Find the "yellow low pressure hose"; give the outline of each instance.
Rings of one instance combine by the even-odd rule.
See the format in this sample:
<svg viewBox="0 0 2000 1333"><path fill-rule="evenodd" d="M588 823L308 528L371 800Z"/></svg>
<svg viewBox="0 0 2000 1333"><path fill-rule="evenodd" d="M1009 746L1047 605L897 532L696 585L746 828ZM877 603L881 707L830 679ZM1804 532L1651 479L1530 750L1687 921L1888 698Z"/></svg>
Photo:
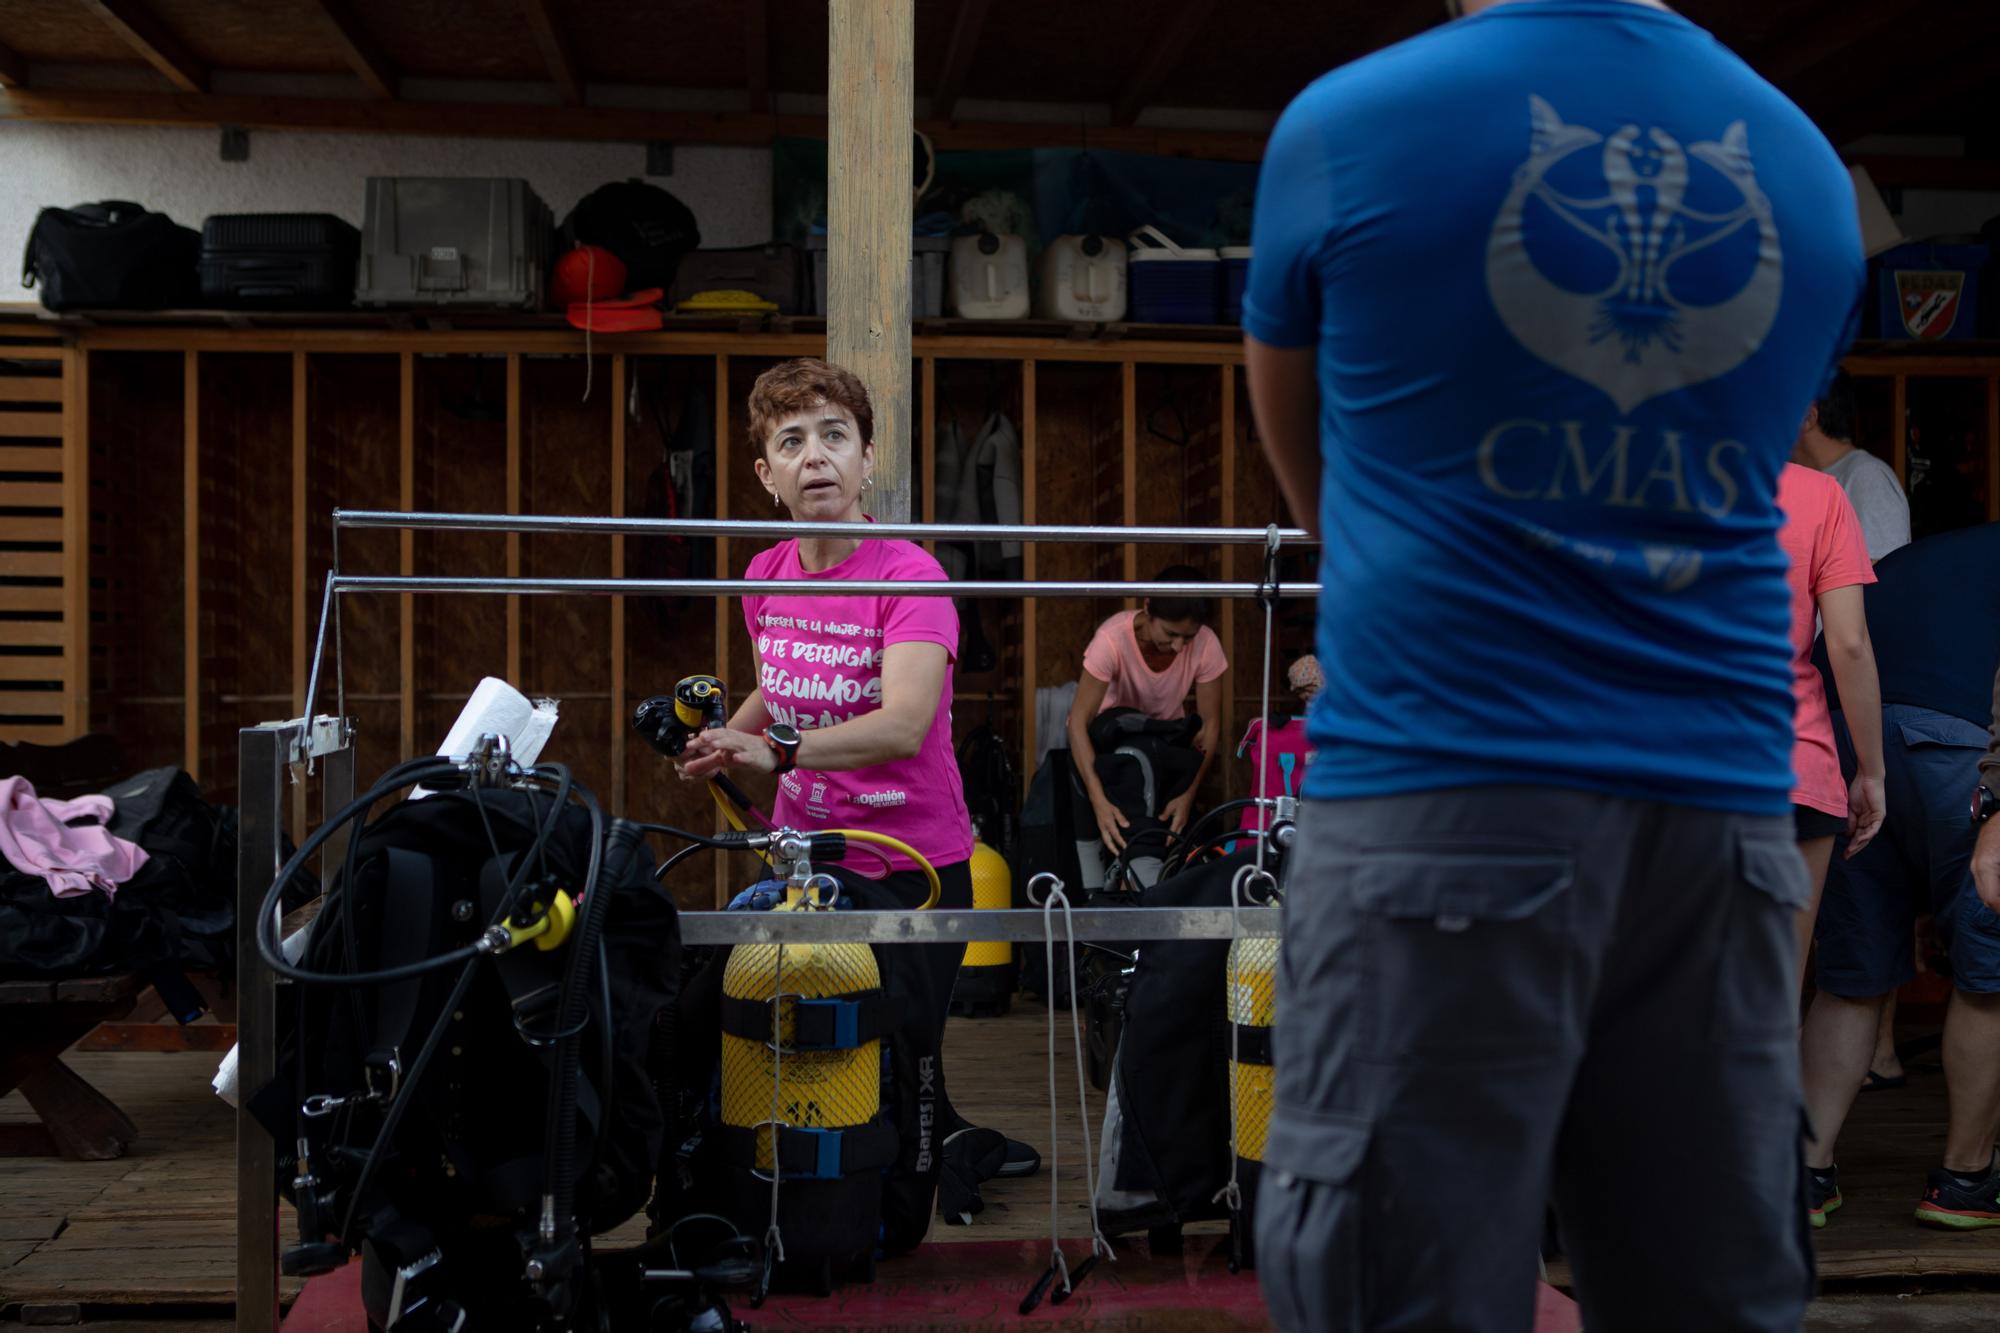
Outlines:
<svg viewBox="0 0 2000 1333"><path fill-rule="evenodd" d="M915 862L925 875L929 885L929 896L917 910L925 910L935 906L941 897L941 883L934 867L924 856L905 842L890 836L871 831L843 828L825 831L842 835L850 840L882 846L901 853Z"/></svg>

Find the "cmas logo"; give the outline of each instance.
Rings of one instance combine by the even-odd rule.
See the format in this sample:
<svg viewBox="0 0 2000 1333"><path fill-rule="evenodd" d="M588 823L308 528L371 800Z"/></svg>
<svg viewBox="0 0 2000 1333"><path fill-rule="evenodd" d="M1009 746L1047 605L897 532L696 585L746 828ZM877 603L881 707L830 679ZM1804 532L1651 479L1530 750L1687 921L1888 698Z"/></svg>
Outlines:
<svg viewBox="0 0 2000 1333"><path fill-rule="evenodd" d="M1531 148L1491 229L1487 260L1488 289L1505 327L1536 357L1602 390L1624 415L1654 397L1716 378L1740 366L1761 347L1776 318L1783 284L1782 252L1770 205L1755 179L1744 122L1731 123L1718 140L1683 145L1664 130L1627 124L1609 135L1564 121L1548 101L1530 97Z"/></svg>

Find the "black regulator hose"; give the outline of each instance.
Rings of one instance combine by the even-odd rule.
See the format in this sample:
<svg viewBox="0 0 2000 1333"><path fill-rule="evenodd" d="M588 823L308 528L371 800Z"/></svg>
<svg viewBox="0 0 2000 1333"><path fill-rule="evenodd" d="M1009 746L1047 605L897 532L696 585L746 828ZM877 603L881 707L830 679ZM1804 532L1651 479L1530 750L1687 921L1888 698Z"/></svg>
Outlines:
<svg viewBox="0 0 2000 1333"><path fill-rule="evenodd" d="M623 881L645 833L639 825L622 819L613 819L608 837L596 836L602 820L593 803L593 868L563 987L552 1114L546 1129L545 1158L549 1175L543 1206L553 1214L555 1248L561 1249L574 1233L576 1106L582 1031L591 991L592 969L598 966L604 918L615 885ZM601 848L602 865L595 864Z"/></svg>

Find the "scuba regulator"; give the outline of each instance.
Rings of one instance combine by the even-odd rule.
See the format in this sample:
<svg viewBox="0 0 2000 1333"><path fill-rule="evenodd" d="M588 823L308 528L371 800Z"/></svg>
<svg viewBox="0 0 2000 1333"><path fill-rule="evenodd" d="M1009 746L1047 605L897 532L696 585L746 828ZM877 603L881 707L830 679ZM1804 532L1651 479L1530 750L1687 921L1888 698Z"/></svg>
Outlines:
<svg viewBox="0 0 2000 1333"><path fill-rule="evenodd" d="M723 682L713 675L698 674L681 678L670 695L655 695L643 700L635 711L633 725L638 734L663 755L673 758L682 755L688 741L696 732L724 727L727 722L727 690Z"/></svg>

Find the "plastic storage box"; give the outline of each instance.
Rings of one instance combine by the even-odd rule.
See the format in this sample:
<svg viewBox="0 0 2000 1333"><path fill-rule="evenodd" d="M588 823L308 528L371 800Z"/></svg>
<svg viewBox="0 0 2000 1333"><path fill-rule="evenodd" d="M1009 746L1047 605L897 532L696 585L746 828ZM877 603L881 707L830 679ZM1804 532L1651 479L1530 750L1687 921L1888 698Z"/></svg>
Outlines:
<svg viewBox="0 0 2000 1333"><path fill-rule="evenodd" d="M937 319L944 315L946 259L951 247L951 238L947 236L914 236L912 240L911 281L911 319ZM819 234L807 237L805 244L810 257L812 274L812 313L824 317L827 313L828 267L827 236Z"/></svg>
<svg viewBox="0 0 2000 1333"><path fill-rule="evenodd" d="M952 238L949 271L950 303L952 313L960 318L980 320L1004 320L1026 318L1030 309L1030 289L1025 238L1017 234L999 235L985 232Z"/></svg>
<svg viewBox="0 0 2000 1333"><path fill-rule="evenodd" d="M1115 322L1124 319L1127 308L1127 265L1125 244L1117 239L1091 235L1066 235L1056 238L1043 253L1037 301L1039 314L1044 318L1093 322Z"/></svg>
<svg viewBox="0 0 2000 1333"><path fill-rule="evenodd" d="M535 309L541 304L553 232L550 210L524 180L495 178L377 177L368 179L362 249L357 272L356 304L367 306L462 305Z"/></svg>
<svg viewBox="0 0 2000 1333"><path fill-rule="evenodd" d="M776 314L797 315L802 308L803 262L799 249L789 244L775 244L699 250L683 255L670 290L669 303L676 306L704 292L732 291L746 292L777 307Z"/></svg>
<svg viewBox="0 0 2000 1333"><path fill-rule="evenodd" d="M1252 257L1252 247L1238 247L1223 247L1218 251L1222 270L1221 319L1224 324L1241 324L1242 304Z"/></svg>
<svg viewBox="0 0 2000 1333"><path fill-rule="evenodd" d="M1218 318L1220 258L1214 249L1180 247L1150 224L1131 233L1128 261L1129 319L1140 323L1214 323Z"/></svg>
<svg viewBox="0 0 2000 1333"><path fill-rule="evenodd" d="M1897 246L1875 260L1880 335L1883 339L1933 341L1967 339L1979 336L1981 280L1989 258L1988 248L1978 245L1916 245Z"/></svg>
<svg viewBox="0 0 2000 1333"><path fill-rule="evenodd" d="M347 310L354 302L360 231L332 214L239 214L209 216L203 226L200 259L201 293L206 304L222 308L318 310Z"/></svg>

